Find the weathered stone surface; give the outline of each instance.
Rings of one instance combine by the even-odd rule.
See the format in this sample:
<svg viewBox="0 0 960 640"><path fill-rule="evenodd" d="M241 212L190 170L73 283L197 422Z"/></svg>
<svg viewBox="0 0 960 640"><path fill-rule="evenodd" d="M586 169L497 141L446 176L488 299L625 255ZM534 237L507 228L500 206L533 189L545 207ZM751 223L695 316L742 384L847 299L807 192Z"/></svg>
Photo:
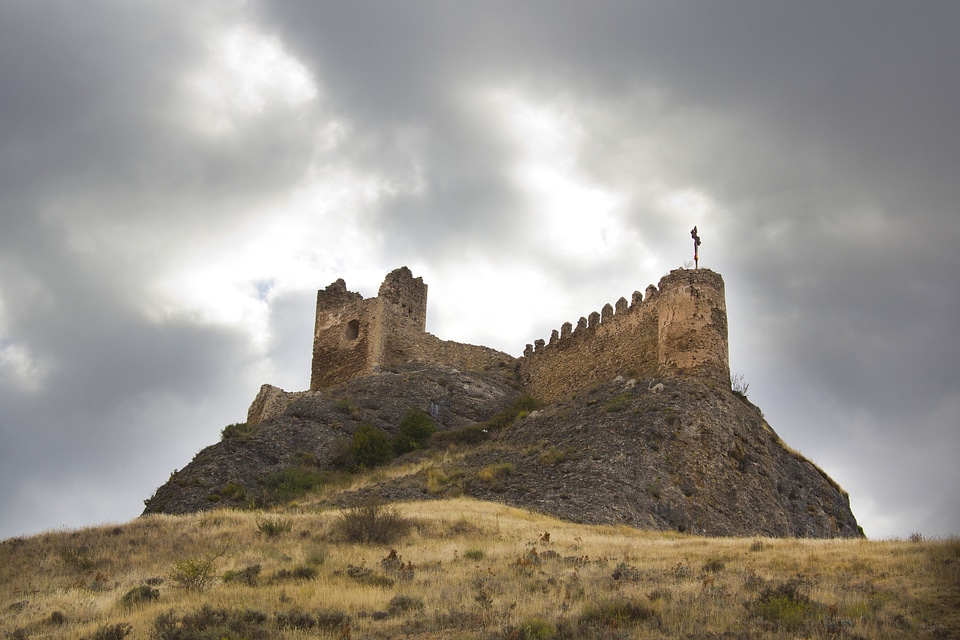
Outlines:
<svg viewBox="0 0 960 640"><path fill-rule="evenodd" d="M570 399L551 404L517 422L493 439L472 447L457 449L455 466L466 474L458 489L478 498L494 500L584 523L615 523L656 530L678 530L707 535L845 537L861 535L846 494L821 470L783 444L756 407L730 391L692 378L641 380L633 385L611 381ZM263 476L292 464L303 451L313 455L322 469L329 465L332 448L364 419L392 433L409 407L440 406L439 428L448 429L479 422L511 402L518 392L505 377L410 365L396 371L358 379L320 394L306 394L291 402L282 416L263 421L249 441L227 440L207 448L148 500L146 512L182 513L249 501L258 493ZM381 483L357 493L340 494L338 504L348 504L374 493L390 501L444 497L444 493L428 493L423 473ZM513 470L496 488L478 480L477 472L489 464L511 463ZM244 487L243 500L209 499L230 484ZM654 395L647 389L663 383L663 391Z"/></svg>
<svg viewBox="0 0 960 640"><path fill-rule="evenodd" d="M175 472L145 503L145 513L186 513L226 506L246 507L256 503L263 490L263 479L312 455L318 469L329 469L339 440L349 437L360 422L368 422L392 434L408 410L417 408L427 411L434 405L438 429L461 427L480 421L500 410L519 395L509 370L485 374L460 371L451 367L430 367L407 365L396 370L368 376L322 392L287 392L265 384L250 409L249 414L259 419L241 436L223 440L204 449L183 469Z"/></svg>

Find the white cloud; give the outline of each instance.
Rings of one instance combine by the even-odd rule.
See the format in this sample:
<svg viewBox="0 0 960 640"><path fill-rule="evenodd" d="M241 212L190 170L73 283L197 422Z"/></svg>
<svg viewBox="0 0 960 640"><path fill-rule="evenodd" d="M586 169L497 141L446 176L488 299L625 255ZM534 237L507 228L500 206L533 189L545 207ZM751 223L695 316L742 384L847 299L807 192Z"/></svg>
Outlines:
<svg viewBox="0 0 960 640"><path fill-rule="evenodd" d="M315 80L309 70L286 50L278 39L258 32L250 26L233 26L210 34L209 55L201 67L189 75L185 83L189 104L187 108L196 129L212 135L229 134L245 121L271 109L295 108L316 100L319 92Z"/></svg>

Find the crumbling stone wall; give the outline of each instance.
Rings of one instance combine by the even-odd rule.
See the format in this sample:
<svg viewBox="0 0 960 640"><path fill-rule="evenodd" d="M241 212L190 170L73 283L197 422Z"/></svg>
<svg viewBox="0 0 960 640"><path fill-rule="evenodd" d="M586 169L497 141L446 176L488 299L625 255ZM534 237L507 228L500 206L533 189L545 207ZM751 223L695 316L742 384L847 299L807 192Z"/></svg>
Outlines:
<svg viewBox="0 0 960 640"><path fill-rule="evenodd" d="M720 275L705 269L692 270L678 269L663 277L658 287L648 286L645 295L635 291L629 304L625 298L579 320L575 329L569 322L553 332L549 341L539 340L527 347L519 364L520 377L527 389L541 401L552 402L618 376L644 378L693 376L724 386L729 386L728 348L724 285Z"/></svg>
<svg viewBox="0 0 960 640"><path fill-rule="evenodd" d="M425 331L426 320L427 286L420 277L414 278L408 267L401 267L387 275L375 298L365 299L358 293L348 291L345 283L341 278L318 293L310 390L317 390L334 386L348 380L412 362L423 362L446 365L476 371L513 365L515 359L510 355L485 347L441 340Z"/></svg>
<svg viewBox="0 0 960 640"><path fill-rule="evenodd" d="M442 340L425 331L427 286L404 266L388 274L375 298L364 299L360 294L348 291L342 278L318 293L311 384L313 391L411 362L439 364L475 371L514 366L527 390L542 401L552 402L619 375L641 378L691 376L729 387L729 369L724 284L720 275L705 269L677 269L660 279L659 286L648 286L644 295L635 291L630 302L623 298L580 320L575 328L570 322L553 332L548 343L542 339L528 346L520 360L490 348Z"/></svg>

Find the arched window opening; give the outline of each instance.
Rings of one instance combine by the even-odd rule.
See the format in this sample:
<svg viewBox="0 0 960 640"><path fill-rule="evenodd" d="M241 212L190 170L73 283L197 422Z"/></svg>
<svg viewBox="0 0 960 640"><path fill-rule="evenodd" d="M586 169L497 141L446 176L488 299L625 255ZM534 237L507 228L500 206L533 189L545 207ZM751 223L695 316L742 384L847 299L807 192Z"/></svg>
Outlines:
<svg viewBox="0 0 960 640"><path fill-rule="evenodd" d="M345 336L347 340L356 340L359 335L359 321L355 319L347 323Z"/></svg>

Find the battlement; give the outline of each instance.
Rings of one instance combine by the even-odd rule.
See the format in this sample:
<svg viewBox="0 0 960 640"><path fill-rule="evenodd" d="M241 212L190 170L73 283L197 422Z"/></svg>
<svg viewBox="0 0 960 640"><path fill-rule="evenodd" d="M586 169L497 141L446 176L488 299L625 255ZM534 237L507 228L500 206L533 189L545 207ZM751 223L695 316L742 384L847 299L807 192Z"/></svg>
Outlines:
<svg viewBox="0 0 960 640"><path fill-rule="evenodd" d="M567 321L546 340L536 340L519 359L490 348L441 340L425 331L427 285L403 266L387 275L376 297L367 299L349 290L341 278L318 293L310 390L327 388L358 377L412 362L425 362L475 371L513 366L526 389L541 401L551 402L618 375L646 378L693 376L729 387L729 367L724 284L720 275L705 269L678 269L661 278L658 286L649 285L643 294L634 291L629 302L624 298L578 320L576 326Z"/></svg>
<svg viewBox="0 0 960 640"><path fill-rule="evenodd" d="M543 402L555 401L604 380L620 375L641 378L693 376L729 387L729 366L724 284L719 274L705 269L677 269L660 279L659 286L648 285L644 294L633 292L630 303L622 296L614 305L606 304L601 310L580 318L575 327L568 321L552 332L548 342L542 339L527 345L519 364L520 379L531 393Z"/></svg>

